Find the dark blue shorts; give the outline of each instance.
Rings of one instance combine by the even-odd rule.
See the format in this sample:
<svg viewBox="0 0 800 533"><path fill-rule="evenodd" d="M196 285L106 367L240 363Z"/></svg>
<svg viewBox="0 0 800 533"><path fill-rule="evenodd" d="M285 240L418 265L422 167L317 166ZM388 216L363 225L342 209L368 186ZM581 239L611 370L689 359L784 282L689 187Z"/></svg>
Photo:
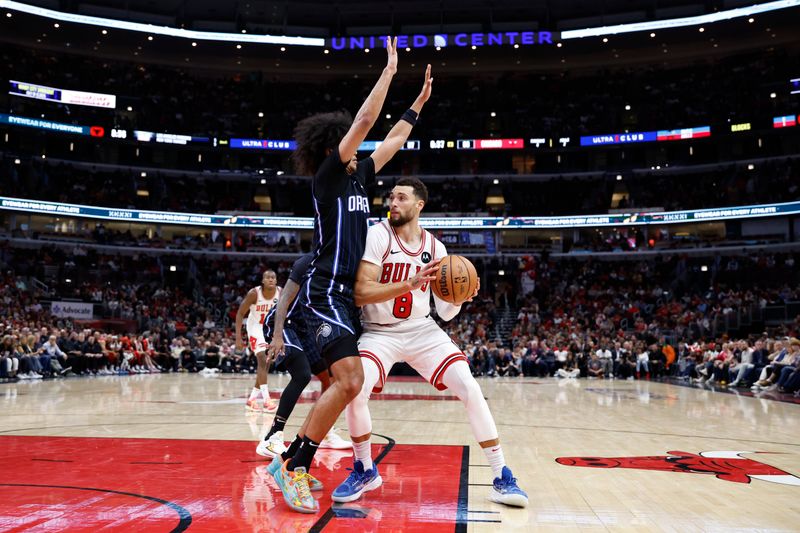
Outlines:
<svg viewBox="0 0 800 533"><path fill-rule="evenodd" d="M355 305L352 295L344 292L333 292L329 294L312 293L305 292L302 304L303 317L309 336L313 336L320 354L330 363L342 357L336 355L332 357L328 350L337 344L340 351L343 342L356 346L357 339L361 332L360 311ZM350 355L358 356L357 346Z"/></svg>
<svg viewBox="0 0 800 533"><path fill-rule="evenodd" d="M322 361L319 349L311 336L306 333L305 327L288 320L284 328L283 334L285 347L284 355L275 360L273 364L277 366L284 361L295 352L306 357L312 367ZM272 340L272 325L271 321L264 324L264 336L268 343Z"/></svg>

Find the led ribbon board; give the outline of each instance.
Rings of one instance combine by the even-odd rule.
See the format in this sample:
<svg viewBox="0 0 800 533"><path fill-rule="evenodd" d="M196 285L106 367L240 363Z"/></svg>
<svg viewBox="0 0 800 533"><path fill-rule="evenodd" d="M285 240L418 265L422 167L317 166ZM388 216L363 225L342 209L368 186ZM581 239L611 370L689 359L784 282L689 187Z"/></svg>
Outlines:
<svg viewBox="0 0 800 533"><path fill-rule="evenodd" d="M108 94L69 90L56 88L19 81L9 80L10 87L9 94L13 95L42 100L67 104L106 108L113 109L116 107L116 96Z"/></svg>
<svg viewBox="0 0 800 533"><path fill-rule="evenodd" d="M292 140L279 140L257 139L231 138L229 144L231 149L244 149L267 150L291 151L296 149L296 142Z"/></svg>
<svg viewBox="0 0 800 533"><path fill-rule="evenodd" d="M60 123L46 120L14 115L0 114L0 124L7 124L64 133L100 137L104 136L104 128L97 126L88 126Z"/></svg>
<svg viewBox="0 0 800 533"><path fill-rule="evenodd" d="M555 217L422 217L419 224L429 229L501 229L506 230L548 228L567 228L646 225L715 221L800 214L800 202L668 212L651 212ZM0 197L0 210L15 211L40 214L82 217L106 220L125 220L131 222L216 227L240 227L280 229L313 229L313 217L244 216L147 211L109 208L14 198ZM371 223L377 223L381 219L373 219Z"/></svg>

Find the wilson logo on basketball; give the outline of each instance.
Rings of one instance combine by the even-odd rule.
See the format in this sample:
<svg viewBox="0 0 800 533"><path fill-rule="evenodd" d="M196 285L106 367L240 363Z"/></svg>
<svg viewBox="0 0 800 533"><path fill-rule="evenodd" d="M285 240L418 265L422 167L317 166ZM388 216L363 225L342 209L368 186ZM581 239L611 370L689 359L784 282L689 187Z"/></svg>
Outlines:
<svg viewBox="0 0 800 533"><path fill-rule="evenodd" d="M555 461L562 465L598 468L623 468L714 475L719 479L739 483L750 483L752 479L787 485L800 486L800 477L766 464L742 456L742 454L759 453L771 453L769 452L732 451L710 451L697 454L678 451L671 451L665 456L613 457L559 457Z"/></svg>

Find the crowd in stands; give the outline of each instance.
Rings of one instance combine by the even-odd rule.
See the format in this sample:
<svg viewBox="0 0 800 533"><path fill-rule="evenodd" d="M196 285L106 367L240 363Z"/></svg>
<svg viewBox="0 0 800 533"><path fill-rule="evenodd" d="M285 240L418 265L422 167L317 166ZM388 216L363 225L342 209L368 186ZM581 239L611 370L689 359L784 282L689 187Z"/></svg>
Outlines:
<svg viewBox="0 0 800 533"><path fill-rule="evenodd" d="M676 255L645 261L588 261L526 257L517 264L518 281L502 281L463 308L459 316L442 326L465 351L476 375L505 376L611 377L637 379L672 377L707 383L755 386L762 390L797 391L800 354L800 316L768 331L743 332L739 337L729 332L727 318L747 313L757 322L760 309L800 301L800 283L795 254L757 254L750 256L719 256L694 259ZM50 375L131 372L196 371L204 368L248 372L254 368L253 358L232 351L231 318L248 288L256 285L266 266L275 269L281 282L287 278L292 261L238 260L230 257L181 265L177 273L163 268L163 260L146 256L108 256L89 251L76 255L50 248L33 251L0 247L0 259L6 266L1 290L2 377ZM101 331L89 324L51 316L44 302L58 298L94 302L97 316L130 321L128 333ZM52 267L58 268L54 276L47 276ZM44 284L34 283L30 275L42 280Z"/></svg>
<svg viewBox="0 0 800 533"><path fill-rule="evenodd" d="M449 75L436 78L436 105L427 110L421 132L425 138L556 137L691 127L724 122L729 118L772 116L775 105L763 83L783 84L800 70L800 59L785 50L769 49L720 59L701 58L692 64L675 66L664 63L579 72L510 72L499 75ZM310 112L350 109L354 114L371 88L371 81L358 77L316 76L316 81L300 82L281 76L258 72L211 74L207 71L111 60L9 46L0 55L2 77L68 89L116 94L121 101L116 111L62 106L7 95L0 104L8 102L14 113L63 121L96 124L103 126L218 137L249 137L290 138L294 124ZM420 77L397 76L384 108L398 116L418 93ZM391 120L380 120L376 130L388 131Z"/></svg>
<svg viewBox="0 0 800 533"><path fill-rule="evenodd" d="M728 335L727 319L742 313L756 317L765 307L800 301L800 286L795 255L761 255L693 259L671 255L657 261L617 262L564 260L543 262L529 257L518 264L521 277L528 280L518 291L518 313L507 339L495 337L494 330L503 292L498 290L498 304L485 307L486 299L445 326L453 338L464 345L475 375L644 378L681 377L702 382L737 385L753 385L795 393L800 384L794 370L800 368L799 341L793 340L800 336L800 315L766 335L760 332L737 338ZM704 272L701 263L708 263Z"/></svg>
<svg viewBox="0 0 800 533"><path fill-rule="evenodd" d="M618 181L615 175L580 179L568 176L544 181L522 181L506 178L498 185L493 185L493 178L455 177L440 181L428 180L429 198L425 208L428 213L467 214L488 213L487 196L501 192L506 204L491 210L492 214L514 216L548 216L607 213L611 208L626 209L662 208L668 210L719 207L795 201L800 198L800 157L758 162L750 170L746 164L724 164L691 172L654 171L643 174L626 175L624 180ZM255 197L270 196L270 212L313 216L309 180L272 176L264 186L254 179L223 180L204 177L198 174L175 177L149 171L145 177L133 170L102 170L32 159L16 164L11 156L0 159L0 196L4 196L109 207L200 213L235 212L260 212ZM387 178L383 185L371 188L370 196L386 197L394 184ZM375 216L385 208L372 205ZM621 197L621 202L611 203L614 193ZM136 191L147 191L146 197Z"/></svg>

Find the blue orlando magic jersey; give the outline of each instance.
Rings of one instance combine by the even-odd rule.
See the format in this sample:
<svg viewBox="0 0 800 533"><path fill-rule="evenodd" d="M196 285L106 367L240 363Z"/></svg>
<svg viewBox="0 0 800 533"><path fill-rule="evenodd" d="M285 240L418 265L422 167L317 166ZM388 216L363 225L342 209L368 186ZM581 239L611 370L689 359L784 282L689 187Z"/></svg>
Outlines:
<svg viewBox="0 0 800 533"><path fill-rule="evenodd" d="M365 186L374 181L375 173L374 161L369 157L358 163L355 171L349 175L346 170L347 163L341 163L338 146L323 162L313 179L312 192L315 212L313 260L307 276L309 280L309 296L328 296L333 292L352 293L357 269L364 251L368 226L369 204Z"/></svg>

